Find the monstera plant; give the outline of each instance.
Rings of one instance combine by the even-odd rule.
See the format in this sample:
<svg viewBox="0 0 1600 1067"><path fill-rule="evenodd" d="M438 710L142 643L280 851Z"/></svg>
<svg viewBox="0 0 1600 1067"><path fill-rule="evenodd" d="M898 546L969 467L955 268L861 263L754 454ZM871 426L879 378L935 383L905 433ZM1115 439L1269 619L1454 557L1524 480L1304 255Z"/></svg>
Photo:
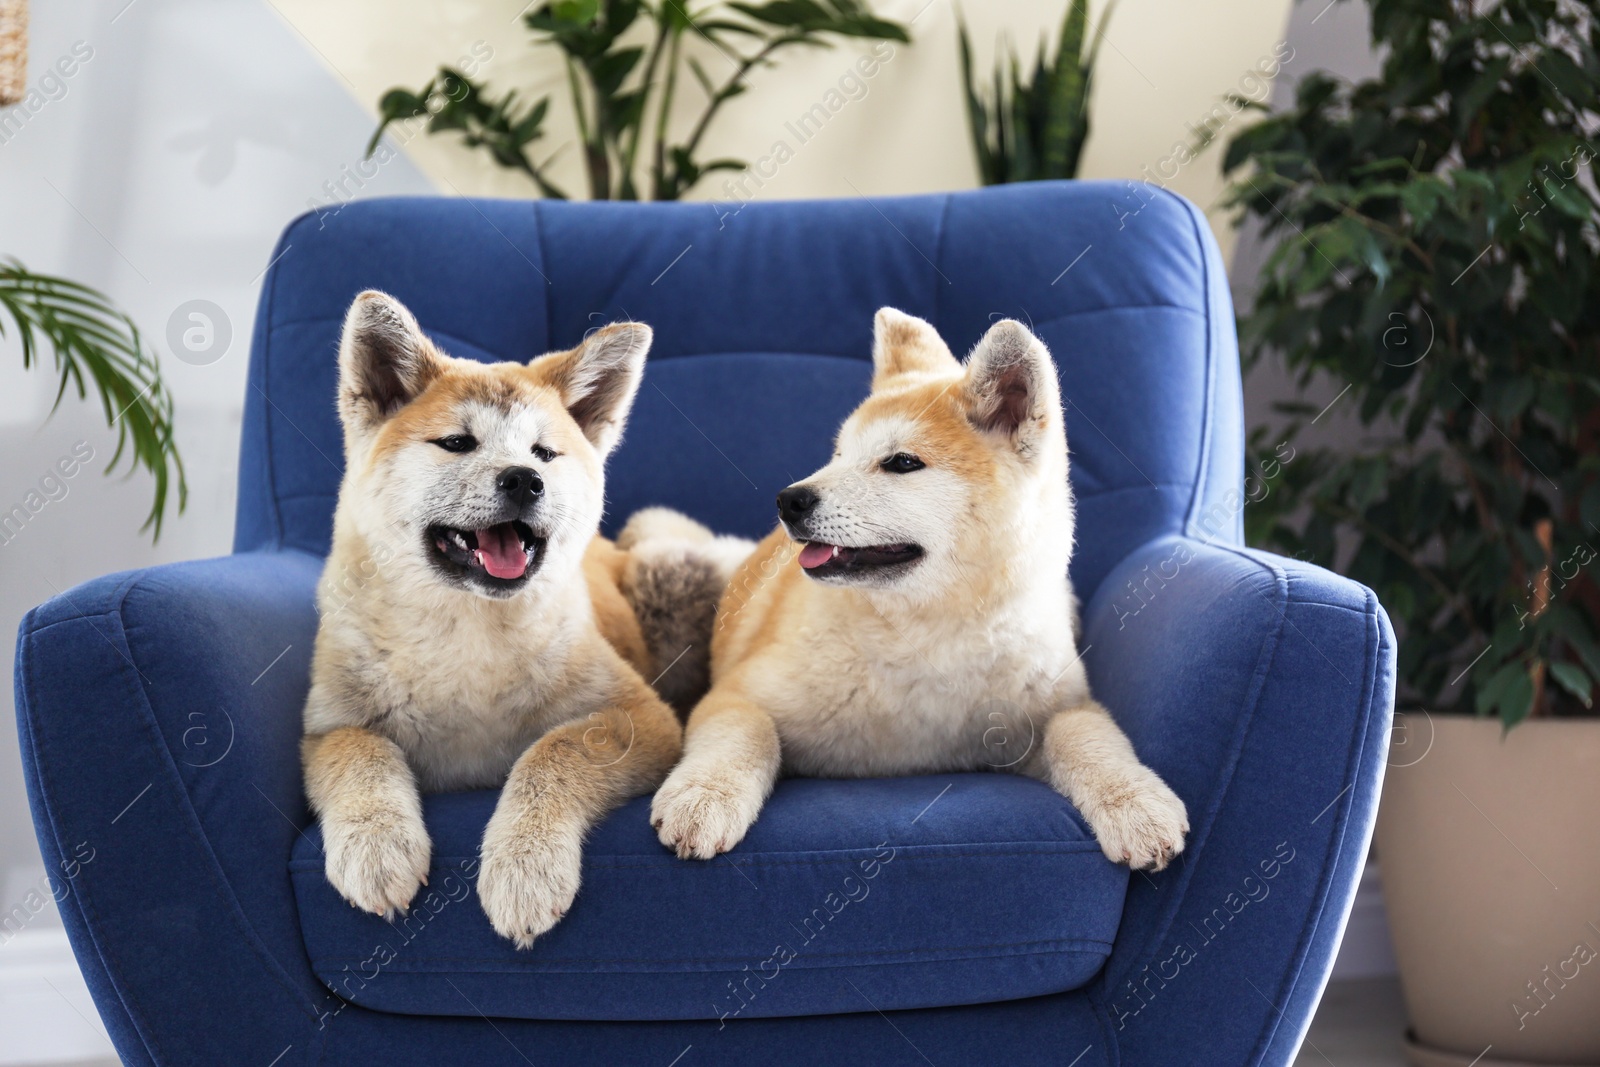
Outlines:
<svg viewBox="0 0 1600 1067"><path fill-rule="evenodd" d="M1250 540L1340 568L1375 590L1399 631L1399 688L1410 712L1399 717L1378 825L1382 880L1420 1063L1600 1062L1600 985L1543 976L1575 976L1600 944L1582 897L1556 887L1600 885L1600 720L1594 713L1600 670L1600 204L1592 168L1600 119L1600 5L1559 0L1370 0L1371 30L1382 73L1353 85L1319 73L1300 81L1294 105L1234 138L1226 155L1232 202L1274 245L1241 332L1248 359L1281 359L1302 384L1328 383L1318 400L1286 407L1297 448L1275 491L1247 511ZM1297 433L1340 405L1356 427L1338 445L1314 447Z"/></svg>
<svg viewBox="0 0 1600 1067"><path fill-rule="evenodd" d="M677 200L709 172L745 169L746 163L735 158L702 159L702 141L724 105L749 89L749 75L792 46L829 47L836 38L909 41L905 26L874 16L859 0L771 0L765 4L713 4L691 11L689 0L563 0L539 5L523 17L538 46L554 48L566 70L590 199ZM385 129L394 122L425 119L428 133L459 132L466 147L484 149L498 165L524 173L545 197L564 198L568 195L548 174L552 156L536 159L533 146L543 139L551 96L528 100L509 88L497 94L457 69L442 66L436 76L417 90L392 89L379 101L380 123L367 147L370 156ZM686 133L673 130L673 107L687 74L704 94L699 114ZM709 44L732 69L715 75L683 46L687 36Z"/></svg>
<svg viewBox="0 0 1600 1067"><path fill-rule="evenodd" d="M58 383L53 413L71 389L83 400L92 388L108 425L117 431L117 446L107 468L108 473L125 461L130 471L144 468L154 478L154 498L144 526L158 538L172 489L176 488L179 511L186 505L187 487L183 465L173 435L173 400L162 379L156 354L146 345L134 322L99 292L67 279L33 272L13 260L0 262L0 336L16 336L25 369L43 363L48 351Z"/></svg>

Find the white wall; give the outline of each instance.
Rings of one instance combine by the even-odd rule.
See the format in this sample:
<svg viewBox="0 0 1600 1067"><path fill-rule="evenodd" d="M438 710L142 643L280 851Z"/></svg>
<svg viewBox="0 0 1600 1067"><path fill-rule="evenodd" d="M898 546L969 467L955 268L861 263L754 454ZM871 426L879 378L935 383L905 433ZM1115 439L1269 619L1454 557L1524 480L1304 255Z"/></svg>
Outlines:
<svg viewBox="0 0 1600 1067"><path fill-rule="evenodd" d="M1092 113L1093 133L1082 164L1084 177L1133 177L1171 157L1224 94L1250 87L1245 76L1281 42L1289 0L1121 0L1105 30ZM912 46L897 46L895 56L870 83L867 97L848 104L810 141L758 192L758 198L878 196L973 187L978 179L968 139L956 44L956 4L951 0L874 0L873 10L911 25ZM277 0L277 6L367 108L394 85L416 89L442 64L477 51L492 53L479 75L494 87L523 87L530 97L555 92L549 135L537 145L539 158L567 144L553 171L570 193L582 187L562 69L552 48L530 49L530 34L517 18L527 0ZM751 76L752 91L726 105L706 143L705 159L729 156L755 161L787 134L783 124L816 104L868 45L846 42L836 49L783 52L776 67ZM1041 32L1055 33L1066 0L969 0L962 7L977 53L977 70L987 73L997 34L1007 33L1030 60ZM531 182L457 146L454 134L412 139L405 149L447 192L527 196ZM1213 205L1220 189L1215 153L1175 169L1171 187L1205 207ZM691 35L686 44L714 78L730 70L730 62L706 41ZM677 96L683 128L698 114L699 97L692 83ZM721 174L693 190L693 199L727 198ZM1217 217L1214 227L1227 250L1233 238ZM1091 26L1097 26L1102 3L1092 3Z"/></svg>

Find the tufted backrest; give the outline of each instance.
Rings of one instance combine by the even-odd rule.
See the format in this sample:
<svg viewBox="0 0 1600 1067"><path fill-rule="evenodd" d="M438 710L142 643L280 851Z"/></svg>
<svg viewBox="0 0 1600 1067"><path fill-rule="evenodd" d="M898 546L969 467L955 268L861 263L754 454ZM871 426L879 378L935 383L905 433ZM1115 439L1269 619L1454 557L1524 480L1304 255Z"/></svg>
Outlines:
<svg viewBox="0 0 1600 1067"><path fill-rule="evenodd" d="M334 402L338 332L346 307L360 289L379 288L403 300L442 349L459 357L519 361L576 343L587 329L625 317L649 322L656 331L647 371L623 444L608 464L608 530L640 506L667 503L726 531L760 536L773 526L775 492L825 463L837 425L868 391L872 313L887 304L928 319L962 355L996 318L1028 321L1053 352L1061 375L1079 516L1073 578L1084 599L1125 553L1159 533L1188 531L1237 540L1243 444L1238 359L1227 281L1205 220L1189 203L1151 186L1126 182L1048 182L917 197L793 202L638 204L452 199L376 199L302 216L286 229L266 275L254 334L242 450L236 550L278 545L326 553L343 458Z"/></svg>

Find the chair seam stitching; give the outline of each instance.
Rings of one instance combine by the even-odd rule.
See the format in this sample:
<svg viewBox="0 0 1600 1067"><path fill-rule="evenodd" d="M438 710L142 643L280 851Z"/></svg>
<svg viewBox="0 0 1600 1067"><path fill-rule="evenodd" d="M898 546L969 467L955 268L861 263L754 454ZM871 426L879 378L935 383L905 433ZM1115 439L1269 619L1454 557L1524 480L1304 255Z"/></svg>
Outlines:
<svg viewBox="0 0 1600 1067"><path fill-rule="evenodd" d="M1205 838L1192 842L1196 856L1209 841L1209 835L1233 787L1239 762L1277 656L1286 619L1283 610L1275 611L1276 623L1270 636L1263 644L1251 682L1251 690L1247 713L1242 718L1237 732L1238 744L1230 756L1224 777L1225 784L1206 813ZM1150 946L1161 944L1186 899L1194 865L1186 865L1182 885L1160 921L1156 932L1146 938L1137 955L1116 976L1118 980L1148 967L1154 952ZM1289 601L1287 576L1278 569L1244 554L1232 546L1211 546L1252 564L1269 575L1280 592L1282 604L1286 607ZM1109 996L1112 990L1112 976L1108 971L1104 985Z"/></svg>
<svg viewBox="0 0 1600 1067"><path fill-rule="evenodd" d="M188 814L187 829L192 837L198 837L201 850L215 878L226 890L231 918L239 926L260 962L284 986L293 1001L301 1002L303 994L276 959L266 951L258 933L250 924L228 878L219 863L201 824L181 775L177 771L165 742L155 725L155 713L144 685L138 688L145 715L143 727L154 734L152 749L172 780L176 781L182 809ZM126 620L124 614L126 599L143 578L141 571L120 590L115 605L121 650L129 663L135 662L127 637ZM317 1017L316 1007L308 998L300 1004L313 1018Z"/></svg>
<svg viewBox="0 0 1600 1067"><path fill-rule="evenodd" d="M1286 976L1282 984L1288 988L1287 1000L1292 998L1297 987L1316 931L1322 923L1337 864L1324 862L1318 884L1315 905L1305 916L1292 960L1296 961L1293 974ZM1381 647L1381 627L1376 627L1376 613L1369 610L1362 613L1375 628L1380 639L1369 647L1364 678L1366 690L1362 703L1364 720L1369 718L1377 691L1378 658ZM1330 835L1326 856L1336 856L1347 832L1349 804L1337 812L1337 830ZM1352 779L1349 789L1353 794L1355 781L1353 776L1358 775L1367 742L1366 732L1362 731L1359 745L1354 746L1346 765L1344 777ZM1269 1018L1256 1047L1256 1059L1270 1047L1282 1025L1283 1015L1277 1013ZM1368 588L1365 599L1370 608L1377 605L1375 594Z"/></svg>

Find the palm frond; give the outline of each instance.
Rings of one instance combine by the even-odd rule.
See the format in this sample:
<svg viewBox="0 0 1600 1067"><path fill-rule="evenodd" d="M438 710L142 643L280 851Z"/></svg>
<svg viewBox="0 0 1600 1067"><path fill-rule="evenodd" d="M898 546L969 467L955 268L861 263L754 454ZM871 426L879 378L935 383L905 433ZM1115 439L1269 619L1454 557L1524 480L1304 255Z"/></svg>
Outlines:
<svg viewBox="0 0 1600 1067"><path fill-rule="evenodd" d="M106 468L108 474L126 459L129 474L143 467L155 479L153 503L143 527L158 539L171 491L176 488L180 513L187 504L187 481L173 433L173 401L162 379L156 354L146 346L135 323L98 291L68 279L32 272L13 259L0 262L0 336L7 336L8 320L18 340L25 368L32 368L49 354L58 380L52 415L71 388L80 399L87 399L92 385L107 424L117 430L117 446Z"/></svg>

